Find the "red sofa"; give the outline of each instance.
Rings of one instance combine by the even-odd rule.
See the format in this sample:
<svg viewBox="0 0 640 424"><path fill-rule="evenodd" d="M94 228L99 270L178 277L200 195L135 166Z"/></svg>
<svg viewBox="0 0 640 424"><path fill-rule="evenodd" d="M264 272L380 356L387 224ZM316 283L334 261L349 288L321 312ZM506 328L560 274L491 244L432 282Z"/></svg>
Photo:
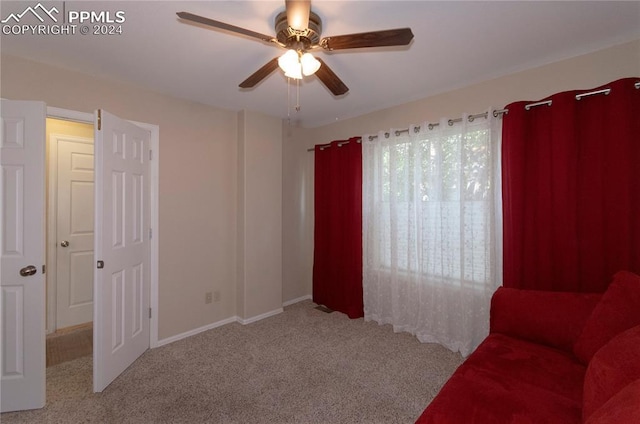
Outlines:
<svg viewBox="0 0 640 424"><path fill-rule="evenodd" d="M499 288L492 298L491 309L490 334L456 371L416 422L423 424L556 423L615 424L640 423L640 276L624 271L618 272L604 294L563 293Z"/></svg>

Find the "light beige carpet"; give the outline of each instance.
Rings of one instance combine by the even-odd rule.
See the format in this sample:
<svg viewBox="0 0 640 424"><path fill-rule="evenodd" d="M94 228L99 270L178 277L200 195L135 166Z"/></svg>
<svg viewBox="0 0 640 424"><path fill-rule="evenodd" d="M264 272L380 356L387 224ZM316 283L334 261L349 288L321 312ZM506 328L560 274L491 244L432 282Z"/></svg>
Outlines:
<svg viewBox="0 0 640 424"><path fill-rule="evenodd" d="M390 326L382 326L362 319L350 320L343 314L335 312L330 314L314 309L315 304L307 300L285 308L285 313L248 325L230 324L147 352L100 394L91 393L92 371L91 356L47 368L47 406L40 410L1 414L1 423L344 423L413 423L462 360L461 356L434 344L422 344L409 334L393 332Z"/></svg>

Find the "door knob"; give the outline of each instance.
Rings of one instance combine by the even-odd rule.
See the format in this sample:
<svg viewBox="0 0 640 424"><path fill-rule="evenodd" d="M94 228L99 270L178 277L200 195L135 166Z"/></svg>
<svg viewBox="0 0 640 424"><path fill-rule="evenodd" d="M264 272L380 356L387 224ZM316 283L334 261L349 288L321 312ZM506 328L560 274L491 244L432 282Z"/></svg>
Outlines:
<svg viewBox="0 0 640 424"><path fill-rule="evenodd" d="M60 243L61 246L66 248L67 247L69 246L69 241L65 240Z"/></svg>
<svg viewBox="0 0 640 424"><path fill-rule="evenodd" d="M31 265L25 267L20 270L20 275L24 277L30 276L36 274L37 270L37 269L35 266Z"/></svg>

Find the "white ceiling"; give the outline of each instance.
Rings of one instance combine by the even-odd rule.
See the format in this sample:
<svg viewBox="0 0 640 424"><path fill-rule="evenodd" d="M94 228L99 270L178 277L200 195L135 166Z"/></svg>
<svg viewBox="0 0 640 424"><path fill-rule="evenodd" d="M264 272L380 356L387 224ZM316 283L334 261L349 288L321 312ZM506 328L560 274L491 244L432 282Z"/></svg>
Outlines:
<svg viewBox="0 0 640 424"><path fill-rule="evenodd" d="M314 127L403 103L489 79L640 38L640 1L503 2L375 1L328 1L312 0L312 9L321 17L323 25L322 37L410 26L416 37L408 47L365 49L318 53L351 90L346 95L335 98L314 76L305 78L300 87L300 112L290 111L292 122L307 127ZM42 2L48 6L56 4L68 10L126 12L121 35L75 35L61 36L2 35L0 41L2 52L138 85L156 91L231 110L251 109L285 119L288 115L286 79L278 69L252 90L238 89L239 83L283 50L257 40L181 22L174 13L186 11L266 34L274 34L273 23L275 16L284 9L284 1L138 1ZM8 2L0 2L0 16L4 19L12 12L19 12L38 1ZM295 106L295 87L291 87L291 97Z"/></svg>

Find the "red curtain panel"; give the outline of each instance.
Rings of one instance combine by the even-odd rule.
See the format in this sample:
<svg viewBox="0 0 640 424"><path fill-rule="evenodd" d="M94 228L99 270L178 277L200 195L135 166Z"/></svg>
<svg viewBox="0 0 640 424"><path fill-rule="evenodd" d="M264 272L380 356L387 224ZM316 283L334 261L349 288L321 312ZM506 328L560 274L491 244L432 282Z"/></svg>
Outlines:
<svg viewBox="0 0 640 424"><path fill-rule="evenodd" d="M562 291L600 292L605 290L615 272L624 269L640 273L640 89L635 88L640 78L625 78L598 88L560 93L547 98L552 104L524 108L532 102L518 102L508 105L509 112L504 118L502 160L504 228L504 287ZM610 88L609 94L595 94L576 99L576 95Z"/></svg>
<svg viewBox="0 0 640 424"><path fill-rule="evenodd" d="M326 147L315 146L315 207L313 286L313 301L336 311L343 312L351 318L364 317L362 289L362 160L361 145L356 137L349 140L335 141Z"/></svg>

